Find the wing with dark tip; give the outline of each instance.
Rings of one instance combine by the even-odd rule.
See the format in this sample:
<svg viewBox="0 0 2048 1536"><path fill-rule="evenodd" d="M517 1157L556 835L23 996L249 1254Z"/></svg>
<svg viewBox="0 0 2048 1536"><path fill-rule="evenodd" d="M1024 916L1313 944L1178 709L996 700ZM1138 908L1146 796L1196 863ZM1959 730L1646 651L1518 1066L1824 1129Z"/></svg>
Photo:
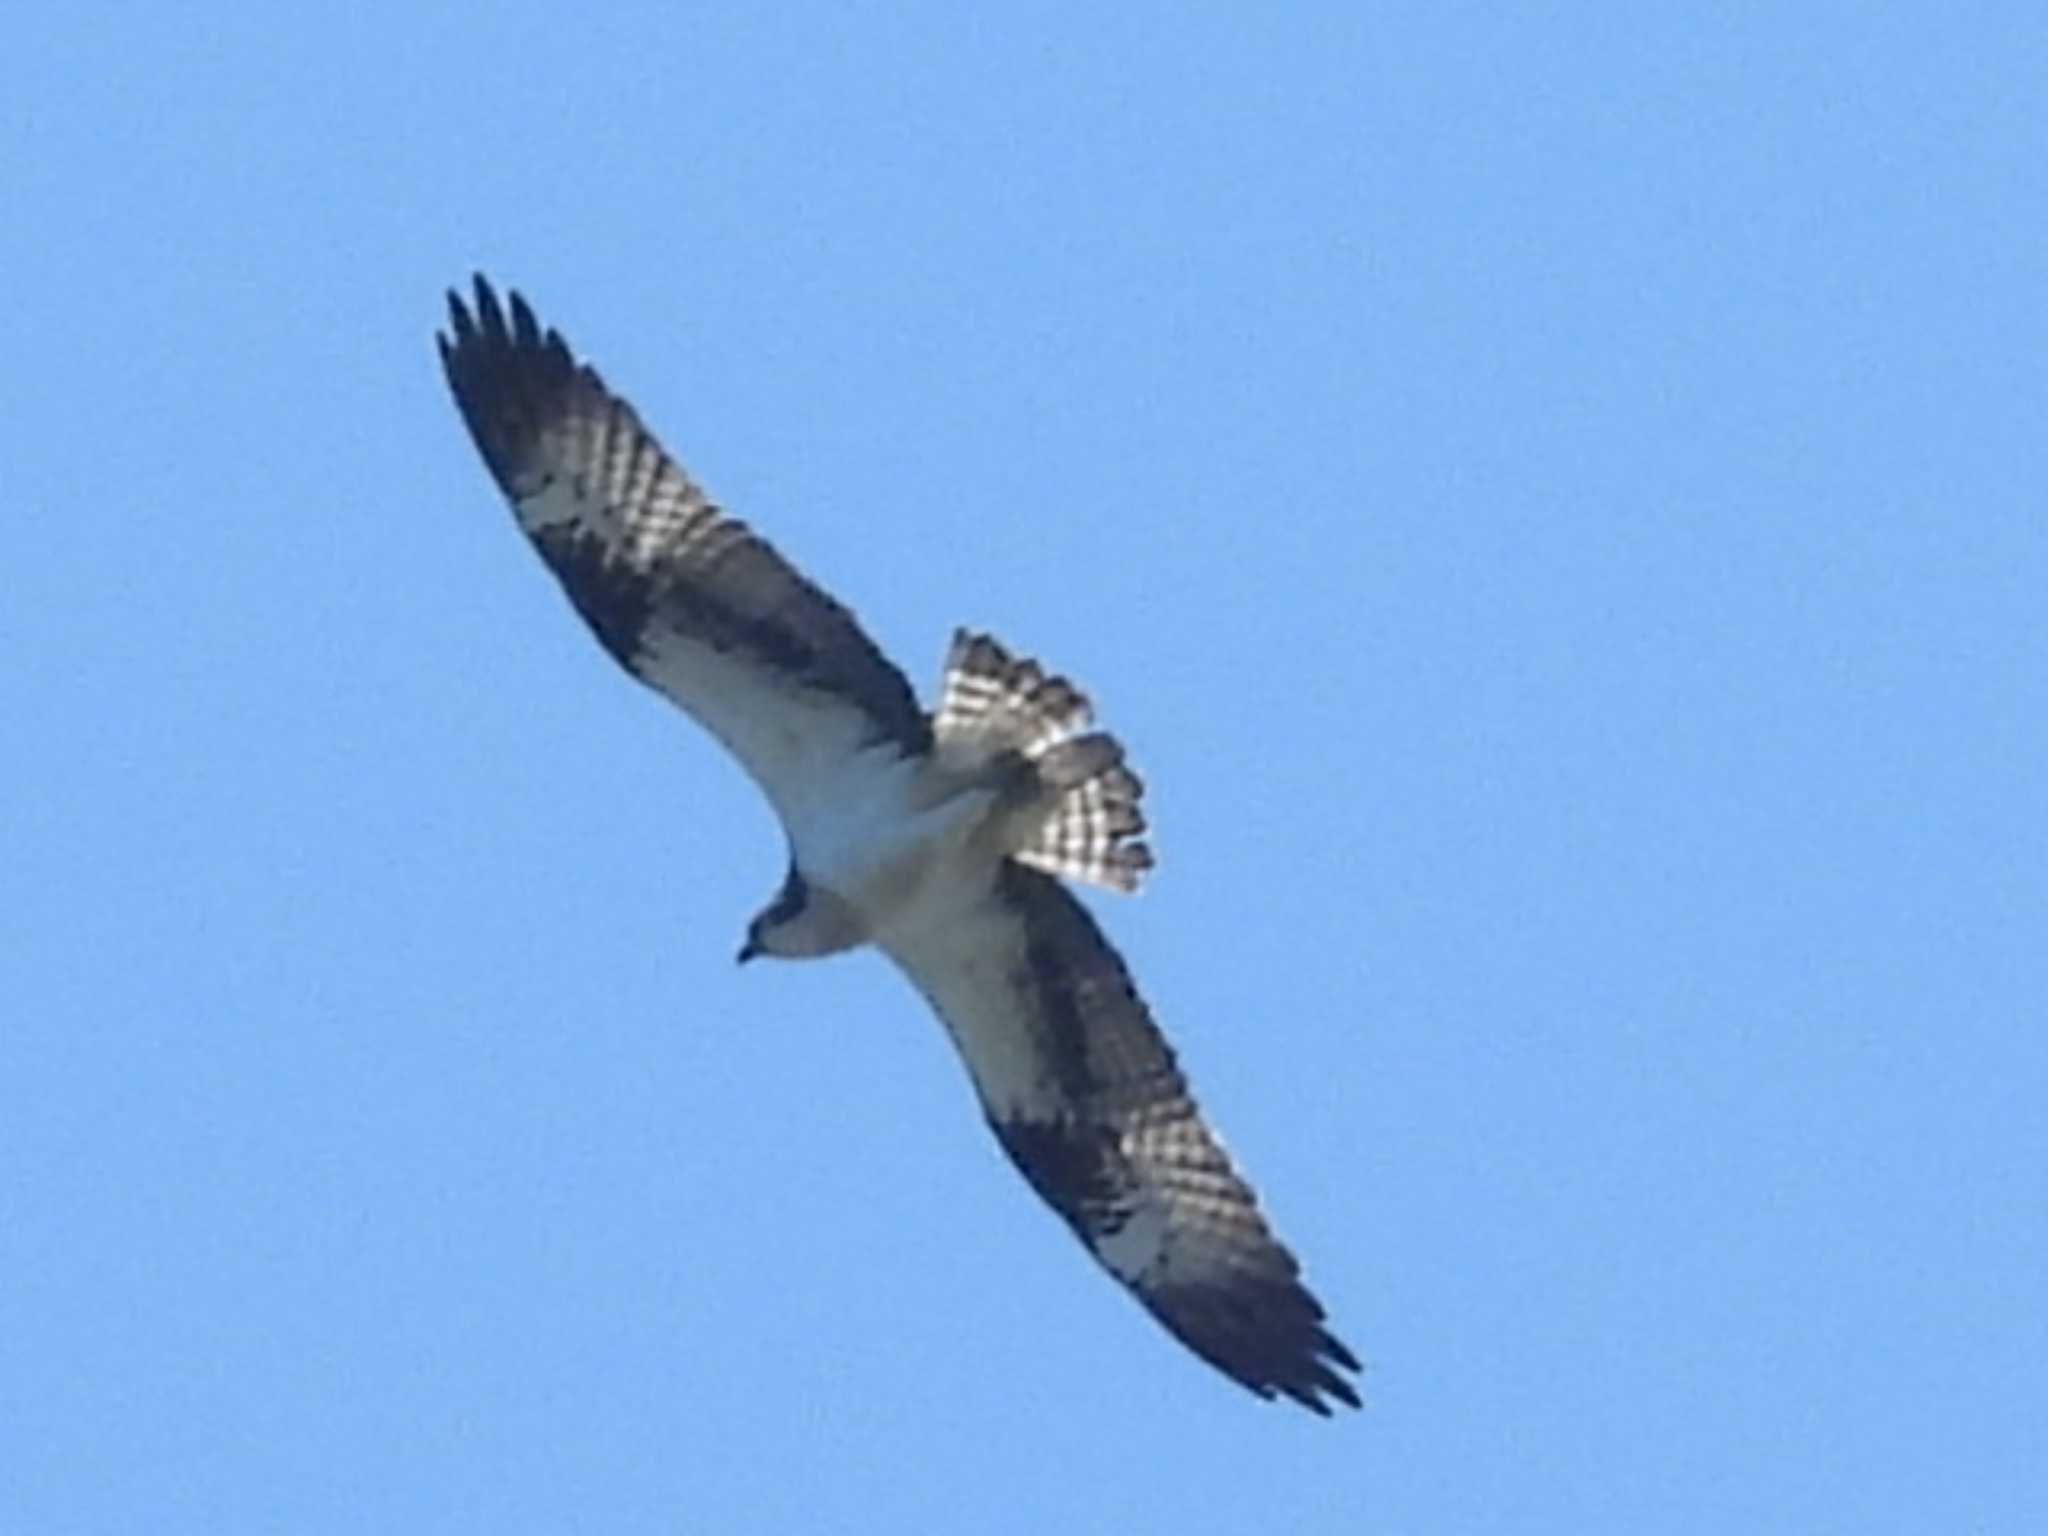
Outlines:
<svg viewBox="0 0 2048 1536"><path fill-rule="evenodd" d="M787 564L767 543L716 506L588 366L580 365L557 330L542 330L517 292L505 308L484 278L475 279L474 309L450 293L451 333L438 338L447 378L476 445L522 527L600 641L629 671L688 711L731 749L788 822L826 800L848 757L879 744L916 754L930 749L930 727L909 685L845 609Z"/></svg>
<svg viewBox="0 0 2048 1536"><path fill-rule="evenodd" d="M885 948L941 1016L969 1070L993 1130L1017 1168L1103 1265L1193 1352L1262 1397L1283 1395L1325 1416L1334 1402L1357 1407L1356 1359L1327 1327L1323 1308L1303 1282L1296 1259L1268 1228L1254 1195L1202 1117L1174 1057L1116 953L1077 899L1052 877L1007 863L981 901L958 906L927 930L885 937Z"/></svg>

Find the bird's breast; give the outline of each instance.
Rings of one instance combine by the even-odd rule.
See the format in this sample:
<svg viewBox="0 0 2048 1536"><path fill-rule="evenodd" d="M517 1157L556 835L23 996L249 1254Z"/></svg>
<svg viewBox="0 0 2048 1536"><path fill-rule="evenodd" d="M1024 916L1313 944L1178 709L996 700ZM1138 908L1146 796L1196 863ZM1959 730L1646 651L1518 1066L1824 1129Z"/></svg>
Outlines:
<svg viewBox="0 0 2048 1536"><path fill-rule="evenodd" d="M920 922L957 896L986 858L974 833L987 821L994 795L983 789L966 790L932 804L918 772L922 761L896 757L893 763L879 763L834 801L829 811L792 837L798 864L811 884L828 888L855 910L868 934L878 935L903 924Z"/></svg>

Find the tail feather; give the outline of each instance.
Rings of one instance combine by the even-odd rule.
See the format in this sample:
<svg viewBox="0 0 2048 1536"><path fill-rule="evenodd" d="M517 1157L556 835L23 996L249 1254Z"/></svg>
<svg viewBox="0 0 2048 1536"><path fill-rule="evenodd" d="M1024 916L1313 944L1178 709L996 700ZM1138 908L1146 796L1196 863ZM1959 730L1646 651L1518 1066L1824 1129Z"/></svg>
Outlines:
<svg viewBox="0 0 2048 1536"><path fill-rule="evenodd" d="M1104 732L1093 732L1085 736L1054 742L1033 761L1039 780L1048 787L1064 790L1080 787L1093 778L1121 768L1122 748L1116 738Z"/></svg>
<svg viewBox="0 0 2048 1536"><path fill-rule="evenodd" d="M1017 860L1047 872L1128 892L1136 889L1155 860L1141 837L1147 826L1140 804L1143 784L1124 762L1122 744L1110 733L1093 730L1089 700L1066 678L1047 674L1034 660L1013 657L991 637L962 630L954 638L933 731L942 748L966 764L980 765L1014 752L1030 767L1032 798L1050 796L1050 809L1014 852Z"/></svg>
<svg viewBox="0 0 2048 1536"><path fill-rule="evenodd" d="M1120 764L1065 791L1055 811L1029 845L1018 852L1019 860L1049 873L1085 880L1125 892L1135 891L1155 862L1150 847L1138 837L1147 827L1138 803L1143 787L1135 775Z"/></svg>

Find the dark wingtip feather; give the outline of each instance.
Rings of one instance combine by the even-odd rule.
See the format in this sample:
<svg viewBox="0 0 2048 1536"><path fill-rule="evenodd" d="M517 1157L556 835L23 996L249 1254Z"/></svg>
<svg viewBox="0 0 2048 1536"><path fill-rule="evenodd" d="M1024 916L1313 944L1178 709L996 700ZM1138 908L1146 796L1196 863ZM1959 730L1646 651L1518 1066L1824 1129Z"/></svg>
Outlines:
<svg viewBox="0 0 2048 1536"><path fill-rule="evenodd" d="M1322 1334L1320 1343L1322 1351L1338 1364L1354 1372L1362 1371L1364 1367L1348 1348L1333 1335L1326 1331ZM1348 1391L1350 1385L1338 1378L1338 1385Z"/></svg>
<svg viewBox="0 0 2048 1536"><path fill-rule="evenodd" d="M1334 1415L1330 1405L1314 1394L1314 1389L1304 1390L1290 1387L1282 1389L1286 1397L1311 1411L1321 1418L1328 1419Z"/></svg>
<svg viewBox="0 0 2048 1536"><path fill-rule="evenodd" d="M445 291L450 325L455 345L461 345L475 333L470 314L459 293L451 288ZM441 333L444 346L448 345L447 333Z"/></svg>
<svg viewBox="0 0 2048 1536"><path fill-rule="evenodd" d="M1287 1363L1285 1371L1250 1379L1229 1365L1225 1370L1263 1397L1270 1398L1277 1393L1324 1417L1331 1417L1333 1402L1356 1410L1364 1404L1355 1384L1339 1373L1337 1366L1355 1372L1364 1369L1350 1351L1328 1331L1319 1329L1298 1356Z"/></svg>
<svg viewBox="0 0 2048 1536"><path fill-rule="evenodd" d="M1225 1280L1149 1289L1142 1280L1134 1287L1149 1309L1189 1347L1234 1380L1265 1399L1280 1395L1326 1417L1334 1404L1362 1408L1358 1387L1339 1370L1363 1371L1357 1357L1326 1327L1324 1307L1302 1281L1295 1258L1261 1225L1257 1228L1263 1251L1247 1252Z"/></svg>
<svg viewBox="0 0 2048 1536"><path fill-rule="evenodd" d="M474 295L478 325L485 338L491 342L502 343L507 334L503 310L495 290L480 273L474 276Z"/></svg>
<svg viewBox="0 0 2048 1536"><path fill-rule="evenodd" d="M541 343L540 330L530 306L519 291L511 290L509 294L513 337L515 344L522 348L538 348ZM550 340L556 340L551 333Z"/></svg>
<svg viewBox="0 0 2048 1536"><path fill-rule="evenodd" d="M517 495L516 478L538 426L559 405L574 372L566 348L541 349L531 309L517 290L510 290L511 324L497 292L481 273L475 273L468 299L457 289L447 291L450 330L439 337L441 362L462 415L492 475L507 495Z"/></svg>

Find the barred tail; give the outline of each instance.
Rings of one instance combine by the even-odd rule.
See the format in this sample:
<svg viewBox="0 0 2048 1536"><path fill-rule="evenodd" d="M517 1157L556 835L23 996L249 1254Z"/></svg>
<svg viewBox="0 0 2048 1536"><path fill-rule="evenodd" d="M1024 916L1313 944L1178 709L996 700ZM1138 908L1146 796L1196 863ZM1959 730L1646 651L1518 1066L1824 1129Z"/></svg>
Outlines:
<svg viewBox="0 0 2048 1536"><path fill-rule="evenodd" d="M1135 891L1155 860L1142 836L1147 826L1140 806L1143 784L1125 764L1123 748L1112 734L1091 730L1092 714L1088 699L1065 678L1049 675L1033 660L1013 657L991 637L962 630L955 634L946 669L943 696L932 728L941 748L966 766L992 762L1006 753L1017 753L1032 770L1032 803L1049 807L1015 850L1016 859L1044 871L1126 892Z"/></svg>
<svg viewBox="0 0 2048 1536"><path fill-rule="evenodd" d="M1104 732L1052 747L1038 763L1042 779L1058 785L1062 792L1051 816L1017 858L1042 870L1127 892L1135 891L1154 863L1150 846L1139 838L1147 827L1139 802L1144 788L1139 778L1124 764L1121 743ZM1084 756L1094 764L1078 779L1068 779L1066 762L1052 766L1069 753Z"/></svg>

